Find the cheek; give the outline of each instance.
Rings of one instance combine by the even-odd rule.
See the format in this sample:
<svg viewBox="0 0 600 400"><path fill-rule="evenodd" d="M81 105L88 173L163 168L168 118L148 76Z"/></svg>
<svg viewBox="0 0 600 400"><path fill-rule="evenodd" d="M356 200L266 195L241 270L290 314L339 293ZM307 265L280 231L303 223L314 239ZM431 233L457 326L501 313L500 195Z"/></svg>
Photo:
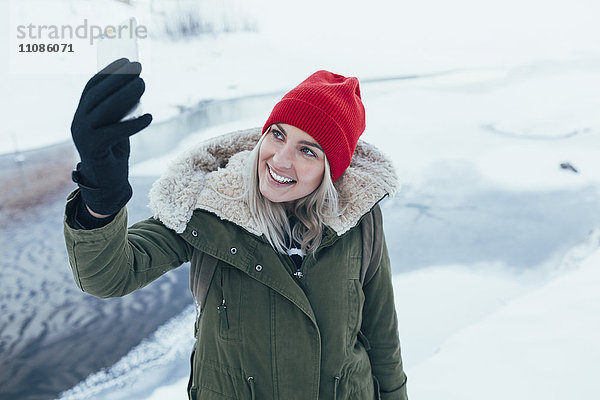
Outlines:
<svg viewBox="0 0 600 400"><path fill-rule="evenodd" d="M258 159L258 163L257 168L258 166L258 172L260 176L266 167L266 155L261 146L261 149L259 150Z"/></svg>
<svg viewBox="0 0 600 400"><path fill-rule="evenodd" d="M306 176L310 179L307 179L307 185L310 185L312 189L313 190L317 188L321 182L323 178L324 172L324 168L323 166L319 167L315 166L312 166L312 167L306 170Z"/></svg>
<svg viewBox="0 0 600 400"><path fill-rule="evenodd" d="M268 138L264 138L266 139L263 141L259 150L259 163L261 162L265 162L268 158L272 156L273 152L272 146L268 143Z"/></svg>

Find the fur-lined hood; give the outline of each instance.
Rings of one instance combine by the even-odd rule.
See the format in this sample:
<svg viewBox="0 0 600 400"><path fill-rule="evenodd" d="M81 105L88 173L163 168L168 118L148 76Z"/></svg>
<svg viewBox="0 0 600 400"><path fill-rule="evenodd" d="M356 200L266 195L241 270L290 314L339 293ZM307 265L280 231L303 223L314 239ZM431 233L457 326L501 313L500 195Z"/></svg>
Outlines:
<svg viewBox="0 0 600 400"><path fill-rule="evenodd" d="M259 236L263 233L258 231L257 225L243 196L245 183L244 176L248 168L248 156L260 138L261 128L254 128L231 133L208 140L190 149L174 160L163 175L153 185L150 192L150 205L156 218L160 220L163 224L179 233L183 233L195 209L202 209L215 214L222 219L230 221ZM325 224L341 235L356 225L362 216L386 195L394 195L399 188L399 183L394 169L390 161L375 147L363 141L359 140L349 168L345 172L334 184L346 207L341 215L325 219Z"/></svg>

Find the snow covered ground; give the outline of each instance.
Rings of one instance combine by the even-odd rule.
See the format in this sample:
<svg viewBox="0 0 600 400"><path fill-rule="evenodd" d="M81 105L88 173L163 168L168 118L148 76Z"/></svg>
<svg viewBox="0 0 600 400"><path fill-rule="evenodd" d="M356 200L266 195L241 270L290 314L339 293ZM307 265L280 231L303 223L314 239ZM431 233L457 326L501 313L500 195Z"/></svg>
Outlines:
<svg viewBox="0 0 600 400"><path fill-rule="evenodd" d="M600 231L596 230L590 236L588 241L573 250L559 267L561 273L546 283L531 289L501 306L495 311L449 335L436 352L419 364L408 367L412 379L410 392L415 399L557 399L597 399L600 393L595 382L600 349L597 338L600 331L600 295L597 288L600 283ZM412 280L397 275L394 286L400 290ZM474 296L461 305L467 309L478 303L480 296ZM428 276L437 280L440 275ZM421 281L421 285L427 286L426 281ZM444 282L456 282L452 279Z"/></svg>
<svg viewBox="0 0 600 400"><path fill-rule="evenodd" d="M368 118L364 139L384 149L393 159L405 187L398 197L385 203L386 229L396 270L394 284L410 399L598 399L600 392L595 382L600 356L600 290L600 187L600 28L595 20L600 11L598 3L584 0L566 1L515 0L493 1L458 0L453 2L430 0L415 2L306 1L292 5L266 0L244 1L244 13L256 21L258 30L173 42L163 37L142 42L143 76L148 84L143 107L160 121L175 117L179 111L207 99L225 99L289 89L318 68L360 77ZM1 134L0 153L41 146L69 139L68 127L82 88L91 73L13 74L2 64L0 86L5 94L0 102L6 125ZM186 370L179 371L166 382L151 372L156 357L165 359L161 369L173 365L172 357L185 359L189 344L184 340L163 347L181 346L169 355L154 346L165 335L149 339L144 351L134 349L116 366L101 399L136 398L113 388L123 366L147 392L138 398L164 399L185 398ZM196 133L167 155L132 166L132 177L159 174L170 158L190 143L237 128L261 125L269 109L259 114ZM98 2L98 18L122 20L133 12L127 6L104 0ZM63 398L85 398L86 389L105 378L96 374ZM60 12L73 18L83 15L78 1L67 1ZM190 331L184 314L165 328ZM75 70L92 61L84 58L64 61ZM410 260L428 260L411 268L403 253L412 253ZM376 78L412 76L416 79L380 81ZM144 15L142 1L133 14ZM411 246L415 237L420 238L417 250ZM135 370L136 362L151 368ZM560 167L567 162L578 172ZM0 36L0 46L9 42ZM139 354L151 354L140 361Z"/></svg>

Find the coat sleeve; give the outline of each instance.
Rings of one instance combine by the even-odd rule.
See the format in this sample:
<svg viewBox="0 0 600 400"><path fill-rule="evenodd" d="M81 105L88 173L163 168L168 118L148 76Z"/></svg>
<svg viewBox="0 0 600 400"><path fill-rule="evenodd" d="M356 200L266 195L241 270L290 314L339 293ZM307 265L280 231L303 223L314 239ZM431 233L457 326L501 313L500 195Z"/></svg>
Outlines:
<svg viewBox="0 0 600 400"><path fill-rule="evenodd" d="M407 400L406 382L407 378L403 370L399 338L397 318L395 307L391 275L391 267L387 248L384 237L381 265L373 277L364 288L365 300L363 311L362 332L367 339L370 347L369 355L373 373L379 384L382 400Z"/></svg>
<svg viewBox="0 0 600 400"><path fill-rule="evenodd" d="M153 218L142 221L127 228L127 211L125 207L121 209L112 221L101 228L86 230L78 229L73 219L79 195L78 188L67 199L63 226L66 246L69 260L76 283L81 290L95 296L103 298L123 296L148 284L168 271L177 267L190 259L192 247L174 231L166 227L159 221Z"/></svg>

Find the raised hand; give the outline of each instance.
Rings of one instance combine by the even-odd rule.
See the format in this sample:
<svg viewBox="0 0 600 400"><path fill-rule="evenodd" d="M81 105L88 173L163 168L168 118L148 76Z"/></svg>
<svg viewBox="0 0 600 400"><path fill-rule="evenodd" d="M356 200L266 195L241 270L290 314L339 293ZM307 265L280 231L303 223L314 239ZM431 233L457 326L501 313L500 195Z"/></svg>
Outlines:
<svg viewBox="0 0 600 400"><path fill-rule="evenodd" d="M115 61L91 78L85 86L71 126L72 137L81 159L72 175L73 181L79 185L83 200L88 207L96 213L108 215L118 212L132 196L132 188L128 181L128 162L130 151L129 137L147 127L152 122L152 114L145 114L135 119L119 122L138 102L145 90L145 83L139 76L141 72L141 64L124 58Z"/></svg>

